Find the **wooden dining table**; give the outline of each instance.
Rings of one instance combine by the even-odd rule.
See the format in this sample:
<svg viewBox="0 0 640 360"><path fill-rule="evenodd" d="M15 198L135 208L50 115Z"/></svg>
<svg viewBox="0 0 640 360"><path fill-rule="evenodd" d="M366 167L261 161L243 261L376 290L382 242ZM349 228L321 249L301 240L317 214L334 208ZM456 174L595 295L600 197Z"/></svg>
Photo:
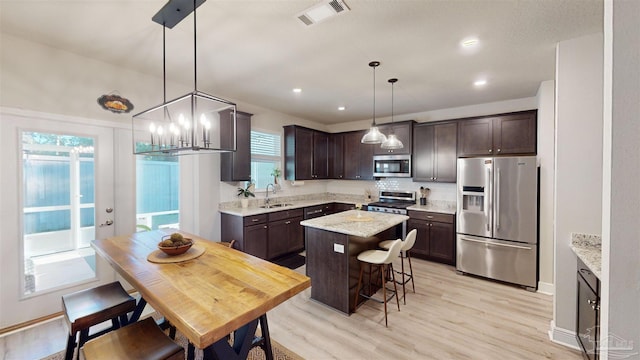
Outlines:
<svg viewBox="0 0 640 360"><path fill-rule="evenodd" d="M117 272L138 291L141 296L136 310L130 320L136 322L147 303L189 339L188 358L194 358L193 346L203 350L204 359L238 359L245 358L258 339L265 350L268 359L272 357L270 340L266 318L267 312L310 286L312 281L305 275L197 236L173 229L162 229L92 241L92 246ZM157 245L163 237L177 231L194 240L193 248L198 247L205 252L197 258L181 262L165 263L150 262L148 256L158 249ZM261 329L261 338L254 338L258 323ZM234 334L232 345L227 339L230 333Z"/></svg>

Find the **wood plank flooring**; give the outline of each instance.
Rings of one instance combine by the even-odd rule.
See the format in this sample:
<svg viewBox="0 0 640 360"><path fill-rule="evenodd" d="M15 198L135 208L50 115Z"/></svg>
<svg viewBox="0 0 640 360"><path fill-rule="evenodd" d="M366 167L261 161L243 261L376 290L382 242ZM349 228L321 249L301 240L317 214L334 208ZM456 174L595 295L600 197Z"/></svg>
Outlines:
<svg viewBox="0 0 640 360"><path fill-rule="evenodd" d="M582 359L580 352L551 342L548 338L549 325L552 315L552 296L529 292L519 288L481 279L456 274L454 267L413 259L416 294L407 289L407 304L400 303L401 311L397 311L395 301L389 305L389 327L385 328L382 304L368 302L359 307L356 313L346 316L310 299L309 289L286 302L268 313L271 336L280 343L306 359L563 359ZM61 319L57 319L0 337L0 359L39 359L64 348L66 339L66 326ZM304 273L304 267L297 270Z"/></svg>
<svg viewBox="0 0 640 360"><path fill-rule="evenodd" d="M310 290L306 291L268 313L271 335L283 345L307 359L544 359L581 359L581 352L550 342L548 335L549 326L552 315L552 296L529 292L517 287L454 273L456 268L413 258L416 290L415 295L408 287L406 306L400 301L401 311L397 311L396 303L388 304L389 313L388 317L389 327L385 329L383 305L370 301L358 308L357 312L348 317L310 299Z"/></svg>

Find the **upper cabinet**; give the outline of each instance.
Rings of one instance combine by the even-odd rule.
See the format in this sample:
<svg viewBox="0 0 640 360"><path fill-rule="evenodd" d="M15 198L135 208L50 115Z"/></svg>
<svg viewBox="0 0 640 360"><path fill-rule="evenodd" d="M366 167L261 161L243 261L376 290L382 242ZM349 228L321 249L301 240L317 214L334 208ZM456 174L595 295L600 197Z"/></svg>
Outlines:
<svg viewBox="0 0 640 360"><path fill-rule="evenodd" d="M536 126L537 110L526 111L471 119L459 120L458 137L458 157L506 155L531 155L536 154L537 136Z"/></svg>
<svg viewBox="0 0 640 360"><path fill-rule="evenodd" d="M285 179L290 180L303 180L324 179L328 178L329 170L329 134L315 130L295 125L284 126Z"/></svg>
<svg viewBox="0 0 640 360"><path fill-rule="evenodd" d="M343 160L344 174L344 179L357 180L373 180L373 159L374 149L380 145L362 144L361 139L366 132L366 130L350 132L343 133L344 139L344 156Z"/></svg>
<svg viewBox="0 0 640 360"><path fill-rule="evenodd" d="M220 154L220 177L221 181L249 181L251 176L251 157L250 144L251 120L252 114L239 111L236 111L236 133L237 135L236 152L225 152ZM220 140L222 147L230 147L233 140L232 110L224 110L219 113L221 119Z"/></svg>
<svg viewBox="0 0 640 360"><path fill-rule="evenodd" d="M400 149L384 149L379 145L374 145L374 155L401 154L412 154L413 128L415 121L409 120L405 121L383 124L378 126L380 132L387 136L392 133L392 129L399 140L403 143L404 147Z"/></svg>
<svg viewBox="0 0 640 360"><path fill-rule="evenodd" d="M428 123L416 125L413 131L414 140L413 153L413 181L444 182L456 182L456 168L457 126L457 122L448 122L446 123L428 124Z"/></svg>
<svg viewBox="0 0 640 360"><path fill-rule="evenodd" d="M344 179L344 133L334 133L329 135L329 152L328 150L329 158L328 162L329 166L329 179Z"/></svg>

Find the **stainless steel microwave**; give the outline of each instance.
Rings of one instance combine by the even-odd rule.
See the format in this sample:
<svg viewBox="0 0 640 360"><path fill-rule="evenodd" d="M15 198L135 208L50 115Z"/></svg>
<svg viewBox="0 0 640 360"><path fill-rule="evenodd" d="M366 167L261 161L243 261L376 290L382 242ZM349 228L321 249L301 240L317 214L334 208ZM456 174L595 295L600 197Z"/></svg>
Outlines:
<svg viewBox="0 0 640 360"><path fill-rule="evenodd" d="M375 155L373 158L374 177L411 177L411 155Z"/></svg>

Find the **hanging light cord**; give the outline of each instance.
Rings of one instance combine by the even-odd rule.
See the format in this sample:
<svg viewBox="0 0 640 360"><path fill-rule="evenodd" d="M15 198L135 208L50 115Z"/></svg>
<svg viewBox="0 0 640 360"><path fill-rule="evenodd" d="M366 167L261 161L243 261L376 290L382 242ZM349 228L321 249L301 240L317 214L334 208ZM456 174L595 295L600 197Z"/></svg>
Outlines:
<svg viewBox="0 0 640 360"><path fill-rule="evenodd" d="M163 24L163 53L163 102L166 103L166 34L165 36L166 30L166 26ZM167 111L165 108L165 112Z"/></svg>
<svg viewBox="0 0 640 360"><path fill-rule="evenodd" d="M375 102L375 97L376 99L375 92L375 72L377 65L373 65L373 119L372 126L374 127L376 126L375 119L375 109L376 111Z"/></svg>
<svg viewBox="0 0 640 360"><path fill-rule="evenodd" d="M197 92L197 60L196 53L197 55L196 35L197 37L196 28L196 0L193 0L194 12L194 92Z"/></svg>

